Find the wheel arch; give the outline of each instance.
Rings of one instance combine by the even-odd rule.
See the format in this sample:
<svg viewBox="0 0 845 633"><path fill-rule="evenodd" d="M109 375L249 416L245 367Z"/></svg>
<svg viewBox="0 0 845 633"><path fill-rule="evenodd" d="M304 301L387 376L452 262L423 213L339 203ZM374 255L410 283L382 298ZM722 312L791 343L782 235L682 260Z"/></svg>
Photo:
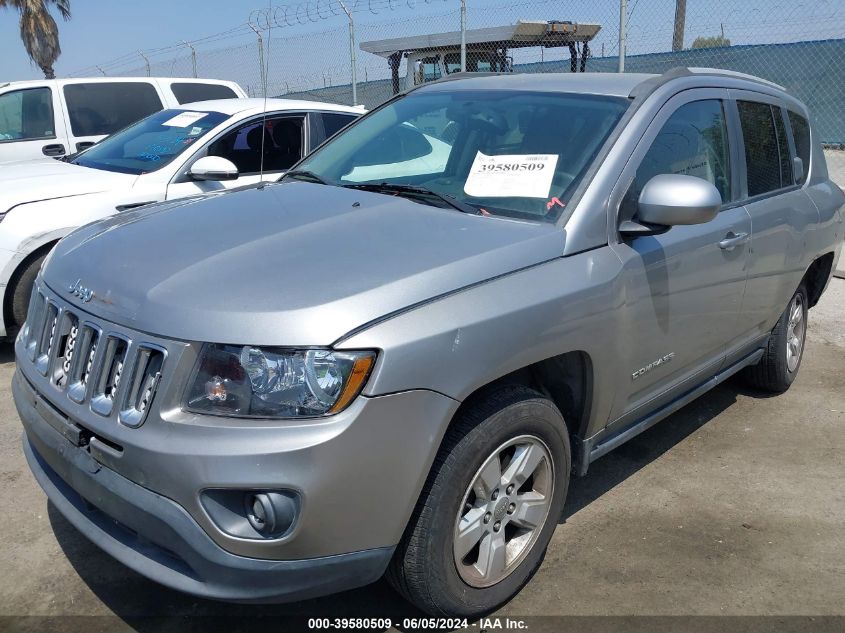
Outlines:
<svg viewBox="0 0 845 633"><path fill-rule="evenodd" d="M42 244L18 261L9 275L4 291L2 309L3 323L7 332L13 320L12 311L12 303L13 293L17 282L32 262L45 255L53 249L61 238L56 238Z"/></svg>
<svg viewBox="0 0 845 633"><path fill-rule="evenodd" d="M829 281L832 271L834 256L833 251L822 255L817 258L811 263L801 281L806 285L809 304L810 308L814 307L820 299Z"/></svg>
<svg viewBox="0 0 845 633"><path fill-rule="evenodd" d="M473 406L492 391L506 385L520 385L534 389L551 400L560 411L565 422L573 453L572 458L573 471L579 472L581 458L579 449L585 436L592 410L594 371L592 359L586 351L577 350L560 354L525 366L477 387L464 399L450 421L447 429L452 426L466 408Z"/></svg>

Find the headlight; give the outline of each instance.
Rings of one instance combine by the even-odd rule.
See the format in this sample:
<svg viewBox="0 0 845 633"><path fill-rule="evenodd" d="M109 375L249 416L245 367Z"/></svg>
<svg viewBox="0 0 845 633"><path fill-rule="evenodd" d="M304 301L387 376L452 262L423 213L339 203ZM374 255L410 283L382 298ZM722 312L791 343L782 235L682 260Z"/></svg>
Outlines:
<svg viewBox="0 0 845 633"><path fill-rule="evenodd" d="M241 417L274 418L308 417L328 415L341 411L360 393L374 364L375 353L371 351L336 351L325 349L294 350L278 348L208 344L203 349L187 395L186 409L200 413Z"/></svg>

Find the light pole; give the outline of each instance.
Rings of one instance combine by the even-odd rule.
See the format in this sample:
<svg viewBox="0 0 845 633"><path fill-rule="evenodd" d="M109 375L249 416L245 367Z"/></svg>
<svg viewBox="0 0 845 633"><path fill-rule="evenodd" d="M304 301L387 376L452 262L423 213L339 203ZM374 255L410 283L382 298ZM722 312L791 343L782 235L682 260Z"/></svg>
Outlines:
<svg viewBox="0 0 845 633"><path fill-rule="evenodd" d="M338 0L338 3L346 14L349 22L349 43L350 53L351 75L352 99L352 105L357 106L357 87L356 64L355 38L353 14L342 0Z"/></svg>
<svg viewBox="0 0 845 633"><path fill-rule="evenodd" d="M619 29L619 37L618 41L619 45L618 60L618 72L623 73L625 67L626 37L627 0L620 0Z"/></svg>
<svg viewBox="0 0 845 633"><path fill-rule="evenodd" d="M461 40L460 57L460 72L466 72L466 0L461 0L460 19Z"/></svg>

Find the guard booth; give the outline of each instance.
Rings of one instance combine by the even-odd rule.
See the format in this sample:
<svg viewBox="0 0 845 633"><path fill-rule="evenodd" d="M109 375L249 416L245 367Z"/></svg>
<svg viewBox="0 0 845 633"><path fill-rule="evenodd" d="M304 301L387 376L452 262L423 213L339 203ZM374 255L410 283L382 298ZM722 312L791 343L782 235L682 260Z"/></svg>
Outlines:
<svg viewBox="0 0 845 633"><path fill-rule="evenodd" d="M467 72L513 72L513 59L509 54L513 49L533 47L552 48L570 48L570 72L584 71L590 54L589 43L602 27L597 24L584 24L562 21L519 21L513 25L469 30L465 31ZM364 51L386 58L391 71L393 94L423 83L436 80L461 70L461 31L363 42L359 46ZM407 59L407 70L403 85L398 72L403 58Z"/></svg>

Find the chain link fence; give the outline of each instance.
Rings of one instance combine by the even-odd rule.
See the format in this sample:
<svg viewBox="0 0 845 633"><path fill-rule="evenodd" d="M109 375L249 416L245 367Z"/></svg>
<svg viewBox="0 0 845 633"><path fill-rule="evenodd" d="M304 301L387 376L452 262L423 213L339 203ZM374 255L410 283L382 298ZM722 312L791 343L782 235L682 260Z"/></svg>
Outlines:
<svg viewBox="0 0 845 633"><path fill-rule="evenodd" d="M251 96L285 96L375 107L400 89L462 69L545 73L577 71L661 73L678 66L714 67L749 73L779 83L808 104L816 119L819 134L828 147L832 171L845 176L845 3L838 0L790 1L760 0L567 0L311 0L260 8L245 16L244 23L205 38L133 53L77 71L73 75L204 77L237 81ZM459 43L466 42L463 56Z"/></svg>

